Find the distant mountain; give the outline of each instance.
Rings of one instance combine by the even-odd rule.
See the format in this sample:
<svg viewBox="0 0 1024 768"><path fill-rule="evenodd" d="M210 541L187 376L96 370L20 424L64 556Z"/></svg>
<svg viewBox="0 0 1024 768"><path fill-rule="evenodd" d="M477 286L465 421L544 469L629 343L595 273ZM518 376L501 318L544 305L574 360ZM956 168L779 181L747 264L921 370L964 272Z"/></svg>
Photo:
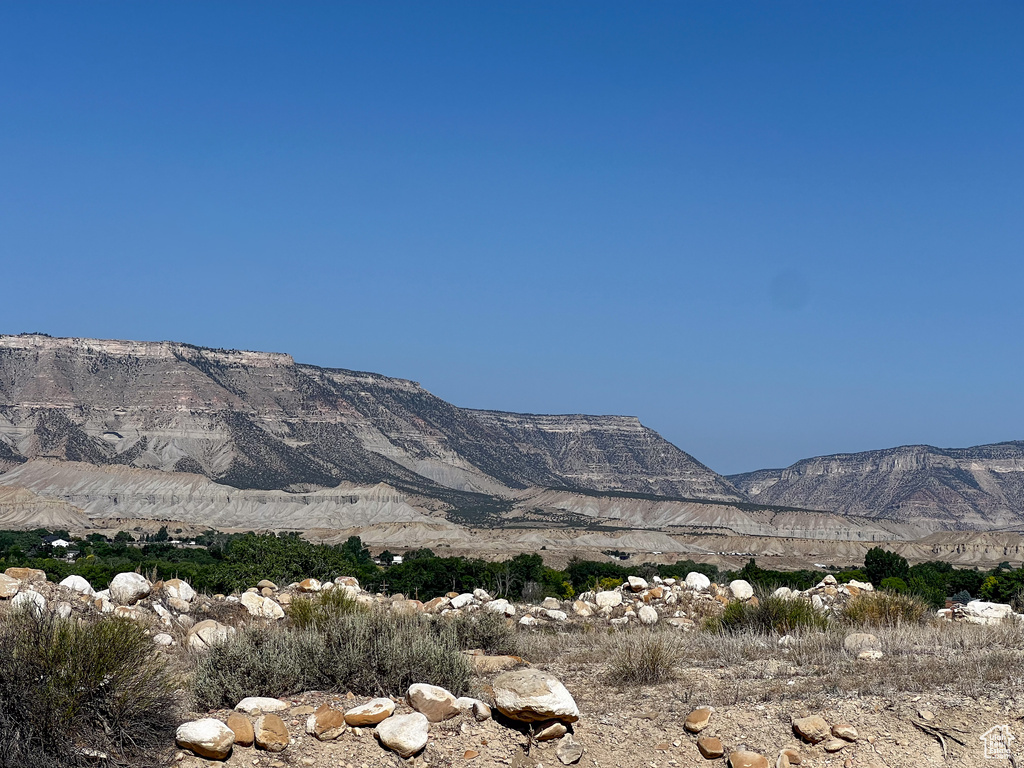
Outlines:
<svg viewBox="0 0 1024 768"><path fill-rule="evenodd" d="M1024 442L1018 441L959 449L942 449L930 446L917 445L851 454L840 454L804 459L784 469L769 469L729 476L729 480L752 500L761 503L824 510L841 514L882 519L900 523L912 521L932 525L937 529L987 529L1019 527L1024 523Z"/></svg>
<svg viewBox="0 0 1024 768"><path fill-rule="evenodd" d="M722 501L744 500L742 495L725 479L629 416L542 416L461 409L429 393L414 382L375 374L298 364L287 354L208 349L175 342L134 342L22 335L0 337L0 472L16 470L30 460L82 463L110 469L116 466L204 476L220 485L246 489L307 494L348 483L368 487L383 483L402 492L437 499L451 506L470 505L496 498L510 499L518 490L533 487L577 488L594 491L623 491Z"/></svg>

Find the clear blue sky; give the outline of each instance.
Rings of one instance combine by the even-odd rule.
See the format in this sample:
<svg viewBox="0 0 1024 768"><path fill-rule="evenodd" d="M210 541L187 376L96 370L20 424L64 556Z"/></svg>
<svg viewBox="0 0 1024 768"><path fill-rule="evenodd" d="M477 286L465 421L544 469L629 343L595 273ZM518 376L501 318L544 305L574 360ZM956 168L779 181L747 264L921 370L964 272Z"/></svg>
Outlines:
<svg viewBox="0 0 1024 768"><path fill-rule="evenodd" d="M784 465L805 456L923 442L952 447L1024 437L1024 302L1024 6L1020 3L525 3L0 3L0 331L159 340L291 352L299 361L410 377L457 405L527 411L633 414L721 473Z"/></svg>

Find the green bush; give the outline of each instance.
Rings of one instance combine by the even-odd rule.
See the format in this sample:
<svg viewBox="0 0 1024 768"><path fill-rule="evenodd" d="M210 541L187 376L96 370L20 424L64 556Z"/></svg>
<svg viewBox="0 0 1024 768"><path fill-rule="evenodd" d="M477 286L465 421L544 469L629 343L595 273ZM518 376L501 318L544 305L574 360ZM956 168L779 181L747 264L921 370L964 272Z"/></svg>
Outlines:
<svg viewBox="0 0 1024 768"><path fill-rule="evenodd" d="M925 622L931 614L931 608L927 602L914 595L882 591L861 594L852 598L841 607L839 615L844 622L857 626L874 627L890 627L905 624L920 624Z"/></svg>
<svg viewBox="0 0 1024 768"><path fill-rule="evenodd" d="M788 599L771 595L763 595L750 602L731 601L726 607L722 616L710 623L709 628L732 632L739 631L750 631L767 634L773 633L784 634L803 628L823 630L828 626L828 619L822 612L814 608L809 601L799 598Z"/></svg>
<svg viewBox="0 0 1024 768"><path fill-rule="evenodd" d="M88 758L89 751L108 755L107 765L166 766L173 755L174 733L178 720L174 678L164 662L154 655L152 641L137 623L118 618L104 618L84 624L43 614L15 611L0 617L0 765L22 768L60 768L95 764L95 758Z"/></svg>
<svg viewBox="0 0 1024 768"><path fill-rule="evenodd" d="M652 685L670 681L676 678L679 663L682 656L682 642L674 632L645 629L639 629L618 634L614 641L608 673L608 680L614 685Z"/></svg>
<svg viewBox="0 0 1024 768"><path fill-rule="evenodd" d="M419 682L442 686L459 696L467 690L472 670L468 659L460 652L457 632L447 621L431 622L426 616L381 610L352 610L341 601L336 612L329 611L330 601L312 602L311 618L304 627L249 626L225 642L197 656L193 684L195 703L198 708L233 707L241 697L250 695L281 696L306 690L349 691L362 695L404 695L410 685Z"/></svg>
<svg viewBox="0 0 1024 768"><path fill-rule="evenodd" d="M345 589L335 588L315 594L312 598L296 598L289 606L287 612L294 626L303 629L324 630L340 616L370 610L351 597Z"/></svg>

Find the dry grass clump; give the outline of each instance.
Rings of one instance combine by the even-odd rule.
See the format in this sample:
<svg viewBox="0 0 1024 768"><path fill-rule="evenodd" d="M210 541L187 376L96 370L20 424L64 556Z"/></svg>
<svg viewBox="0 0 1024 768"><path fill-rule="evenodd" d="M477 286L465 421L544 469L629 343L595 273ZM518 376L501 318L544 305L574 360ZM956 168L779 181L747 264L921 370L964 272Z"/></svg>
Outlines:
<svg viewBox="0 0 1024 768"><path fill-rule="evenodd" d="M824 613L814 608L810 601L799 599L788 599L768 594L759 596L757 600L747 602L733 601L728 604L721 616L707 619L704 627L713 631L746 632L765 634L786 634L798 629L809 629L824 630L828 625L828 620Z"/></svg>
<svg viewBox="0 0 1024 768"><path fill-rule="evenodd" d="M152 642L140 625L127 619L107 617L83 624L44 613L14 611L0 616L0 765L24 768L67 768L96 764L96 754L106 754L106 765L165 766L172 755L177 718L176 683L168 667L153 652Z"/></svg>
<svg viewBox="0 0 1024 768"><path fill-rule="evenodd" d="M350 691L363 695L402 695L412 683L428 683L442 686L459 696L468 689L471 673L470 663L460 651L458 636L452 627L416 614L398 613L383 609L352 609L348 602L330 600L310 601L309 609L301 608L298 615L302 626L291 627L250 625L236 633L230 640L196 656L192 690L197 708L233 707L241 697L254 695L279 696L307 690Z"/></svg>
<svg viewBox="0 0 1024 768"><path fill-rule="evenodd" d="M864 627L894 627L906 624L923 624L932 614L932 610L926 602L916 596L885 591L870 593L864 593L851 598L840 609L838 617L847 624Z"/></svg>
<svg viewBox="0 0 1024 768"><path fill-rule="evenodd" d="M625 631L614 636L610 651L611 655L608 673L608 681L616 685L652 685L676 679L683 648L679 635L672 631L661 631L638 629Z"/></svg>

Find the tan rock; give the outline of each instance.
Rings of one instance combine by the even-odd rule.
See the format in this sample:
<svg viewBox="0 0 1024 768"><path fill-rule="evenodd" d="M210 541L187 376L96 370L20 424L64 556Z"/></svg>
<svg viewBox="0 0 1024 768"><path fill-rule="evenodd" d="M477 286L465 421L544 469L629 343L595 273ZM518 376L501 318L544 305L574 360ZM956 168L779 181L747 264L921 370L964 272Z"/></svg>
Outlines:
<svg viewBox="0 0 1024 768"><path fill-rule="evenodd" d="M244 712L250 714L258 714L278 712L288 709L290 705L283 700L271 697L245 697L236 704L235 711Z"/></svg>
<svg viewBox="0 0 1024 768"><path fill-rule="evenodd" d="M191 648L202 649L224 642L235 633L235 629L211 619L208 619L197 623L190 628L188 635L188 643Z"/></svg>
<svg viewBox="0 0 1024 768"><path fill-rule="evenodd" d="M11 567L4 570L4 575L24 583L41 583L47 581L46 574L44 570L22 567Z"/></svg>
<svg viewBox="0 0 1024 768"><path fill-rule="evenodd" d="M425 715L430 722L440 722L454 717L459 714L456 697L444 688L426 684L413 684L407 692L407 698L412 709Z"/></svg>
<svg viewBox="0 0 1024 768"><path fill-rule="evenodd" d="M484 674L513 669L527 664L521 657L508 655L502 655L494 656L470 653L466 653L475 671Z"/></svg>
<svg viewBox="0 0 1024 768"><path fill-rule="evenodd" d="M857 729L849 724L842 723L833 725L831 731L833 736L850 741L856 741L859 737Z"/></svg>
<svg viewBox="0 0 1024 768"><path fill-rule="evenodd" d="M248 747L253 745L255 736L253 726L249 718L238 712L231 712L228 716L227 721L227 725L234 734L234 743L240 746Z"/></svg>
<svg viewBox="0 0 1024 768"><path fill-rule="evenodd" d="M831 736L831 729L828 723L824 719L819 716L810 716L808 717L794 719L792 723L793 730L798 736L811 743L816 744L825 740Z"/></svg>
<svg viewBox="0 0 1024 768"><path fill-rule="evenodd" d="M584 754L584 750L582 746L574 741L571 734L567 734L561 741L556 750L556 755L562 764L567 765L578 763Z"/></svg>
<svg viewBox="0 0 1024 768"><path fill-rule="evenodd" d="M260 716L254 726L254 734L256 746L271 752L281 752L290 744L290 737L287 727L284 722L278 715L272 713Z"/></svg>
<svg viewBox="0 0 1024 768"><path fill-rule="evenodd" d="M706 759L716 759L724 756L724 747L720 739L714 737L702 736L697 739L697 748L701 755Z"/></svg>
<svg viewBox="0 0 1024 768"><path fill-rule="evenodd" d="M222 722L213 718L203 718L203 719L187 722L178 727L176 734L176 742L179 747L186 749L201 757L213 759L226 759L231 753L234 742L234 734L230 728Z"/></svg>
<svg viewBox="0 0 1024 768"><path fill-rule="evenodd" d="M535 734L535 738L538 742L543 741L548 741L560 738L566 734L568 730L566 726L561 721L556 721L545 725L538 730Z"/></svg>
<svg viewBox="0 0 1024 768"><path fill-rule="evenodd" d="M395 704L389 698L378 698L347 711L344 717L345 721L349 726L362 727L375 725L390 717L395 709Z"/></svg>
<svg viewBox="0 0 1024 768"><path fill-rule="evenodd" d="M297 587L299 591L309 593L319 592L322 588L321 582L316 579L310 578L299 582L298 587Z"/></svg>
<svg viewBox="0 0 1024 768"><path fill-rule="evenodd" d="M713 708L707 707L703 707L691 711L684 720L684 728L691 733L699 733L708 727L713 710Z"/></svg>
<svg viewBox="0 0 1024 768"><path fill-rule="evenodd" d="M5 599L13 598L18 592L21 586L21 581L12 577L5 575L0 575L0 598Z"/></svg>
<svg viewBox="0 0 1024 768"><path fill-rule="evenodd" d="M741 750L730 753L728 761L730 768L770 768L767 758L757 753L745 750Z"/></svg>
<svg viewBox="0 0 1024 768"><path fill-rule="evenodd" d="M850 742L839 738L834 738L825 742L823 746L826 752L834 753L839 751L848 746Z"/></svg>
<svg viewBox="0 0 1024 768"><path fill-rule="evenodd" d="M785 756L791 765L800 765L802 762L802 757L798 749L791 747L785 747L780 752L780 756Z"/></svg>
<svg viewBox="0 0 1024 768"><path fill-rule="evenodd" d="M415 712L411 714L395 716L386 719L377 726L376 733L382 744L395 752L402 757L408 758L422 750L427 744L429 733L429 724L427 718L421 713Z"/></svg>
<svg viewBox="0 0 1024 768"><path fill-rule="evenodd" d="M523 722L534 722L556 719L566 722L574 722L579 719L579 711L575 701L570 693L558 679L548 673L535 669L522 669L503 673L494 679L492 686L496 705L500 712L511 719Z"/></svg>
<svg viewBox="0 0 1024 768"><path fill-rule="evenodd" d="M346 728L345 715L342 711L332 708L329 704L324 704L308 717L306 723L306 732L321 741L333 740L342 735Z"/></svg>

